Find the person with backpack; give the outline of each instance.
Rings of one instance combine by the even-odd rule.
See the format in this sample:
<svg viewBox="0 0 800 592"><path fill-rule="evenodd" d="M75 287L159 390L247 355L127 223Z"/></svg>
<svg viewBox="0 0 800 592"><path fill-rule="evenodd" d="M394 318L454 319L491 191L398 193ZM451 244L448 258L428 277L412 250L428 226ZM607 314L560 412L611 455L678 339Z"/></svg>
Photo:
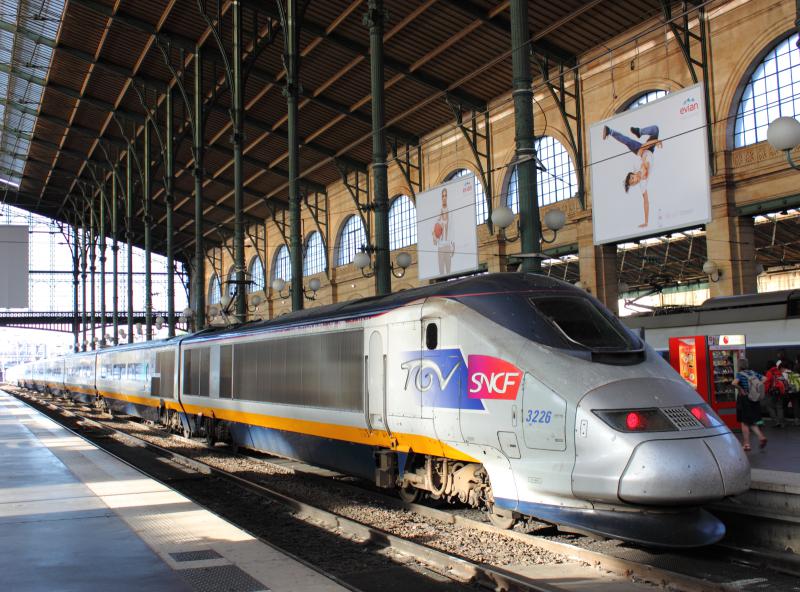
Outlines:
<svg viewBox="0 0 800 592"><path fill-rule="evenodd" d="M790 400L794 418L794 425L796 426L800 425L800 374L794 371L791 362L787 361L780 366L784 369L783 373L788 385L788 390L787 395Z"/></svg>
<svg viewBox="0 0 800 592"><path fill-rule="evenodd" d="M743 448L746 452L751 450L750 439L750 432L755 433L759 440L759 444L762 449L767 445L767 439L759 427L764 424L761 415L761 401L764 397L764 377L758 373L749 369L749 364L747 358L739 358L739 369L732 384L737 387L738 393L736 404L736 419L741 423L743 443Z"/></svg>
<svg viewBox="0 0 800 592"><path fill-rule="evenodd" d="M783 427L784 418L783 399L786 395L788 391L788 384L783 376L782 361L779 360L773 364L772 361L768 363L768 369L765 375L765 381L764 386L766 395L764 401L770 417L775 423L774 427L779 428Z"/></svg>

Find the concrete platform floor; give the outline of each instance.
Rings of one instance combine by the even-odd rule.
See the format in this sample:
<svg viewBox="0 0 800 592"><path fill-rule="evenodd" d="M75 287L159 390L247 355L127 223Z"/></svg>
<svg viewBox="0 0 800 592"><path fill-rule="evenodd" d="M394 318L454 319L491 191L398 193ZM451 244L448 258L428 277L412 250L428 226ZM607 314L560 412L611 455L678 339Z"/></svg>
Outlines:
<svg viewBox="0 0 800 592"><path fill-rule="evenodd" d="M14 592L111 590L118 592L146 590L150 592L201 592L223 590L228 592L289 591L330 592L345 590L330 579L272 548L80 438L73 435L33 409L0 390L0 589Z"/></svg>
<svg viewBox="0 0 800 592"><path fill-rule="evenodd" d="M800 495L800 426L794 426L790 420L781 428L775 428L768 419L762 429L768 440L767 446L763 449L758 448L758 439L751 433L751 443L753 450L747 453L751 465L753 488L787 492ZM741 441L741 433L737 434Z"/></svg>

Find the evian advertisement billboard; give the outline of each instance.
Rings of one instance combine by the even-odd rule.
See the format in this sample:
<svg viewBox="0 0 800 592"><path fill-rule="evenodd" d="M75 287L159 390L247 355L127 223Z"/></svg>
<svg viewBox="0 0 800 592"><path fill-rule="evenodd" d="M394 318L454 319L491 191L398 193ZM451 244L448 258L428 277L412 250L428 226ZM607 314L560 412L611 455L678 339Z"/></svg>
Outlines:
<svg viewBox="0 0 800 592"><path fill-rule="evenodd" d="M620 242L634 238L662 234L668 231L707 223L711 220L710 178L706 130L706 119L702 86L698 84L669 94L663 98L593 125L590 129L590 152L592 211L595 244Z"/></svg>

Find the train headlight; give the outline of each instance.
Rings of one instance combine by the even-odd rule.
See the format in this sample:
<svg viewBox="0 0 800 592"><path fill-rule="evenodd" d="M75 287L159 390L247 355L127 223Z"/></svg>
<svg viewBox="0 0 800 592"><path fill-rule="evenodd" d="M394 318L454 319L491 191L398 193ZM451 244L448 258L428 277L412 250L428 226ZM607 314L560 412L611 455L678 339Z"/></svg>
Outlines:
<svg viewBox="0 0 800 592"><path fill-rule="evenodd" d="M704 427L709 428L719 427L723 425L723 421L719 417L707 404L701 404L699 405L687 405L686 407L690 412Z"/></svg>
<svg viewBox="0 0 800 592"><path fill-rule="evenodd" d="M667 417L658 408L652 408L648 409L599 410L592 411L607 424L614 429L623 432L650 432L673 431L677 429Z"/></svg>

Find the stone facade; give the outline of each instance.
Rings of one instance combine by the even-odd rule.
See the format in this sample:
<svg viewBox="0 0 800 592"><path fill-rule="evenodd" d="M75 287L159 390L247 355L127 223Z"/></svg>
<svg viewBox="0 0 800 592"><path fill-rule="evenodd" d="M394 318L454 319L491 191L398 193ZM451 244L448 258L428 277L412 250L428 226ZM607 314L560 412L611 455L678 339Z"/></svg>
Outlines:
<svg viewBox="0 0 800 592"><path fill-rule="evenodd" d="M783 156L764 143L733 149L733 124L743 88L764 53L793 30L795 3L782 0L730 0L714 2L707 7L710 98L713 144L712 221L707 227L708 254L721 268L720 281L711 284L711 296L753 292L757 289L752 234L752 219L736 215L739 207L797 195L800 176L788 167ZM651 89L674 90L694 84L679 47L662 22L655 19L579 57L581 78L585 163L588 159L588 126L618 112L634 98ZM595 247L592 238L590 174L585 173L586 201L584 208L575 197L541 209L542 218L550 207L559 207L567 213L568 224L549 247L571 250L580 256L580 277L586 288L614 309L617 303L616 252L613 246ZM335 268L335 248L341 227L356 212L352 198L341 181L328 186L329 235L324 237L329 270L317 276L323 283L315 301L306 300L306 307L374 295L374 279L366 278L351 265ZM441 183L459 167L477 171L471 149L459 130L453 125L437 130L422 139L422 187L429 188ZM493 206L504 204L508 181L508 165L514 156L514 115L510 92L490 102L490 125ZM284 241L272 220L266 220L266 251L259 253L267 269L266 302L250 313L251 317L273 317L290 311L290 302L269 288L275 254ZM534 135L552 135L569 148L565 124L554 102L539 80L535 80ZM519 243L504 243L483 224L478 230L480 261L491 271L505 270L506 256L519 251ZM412 193L396 162L389 166L389 198ZM393 291L417 286L416 250L413 245L407 249L415 261L402 279L393 279ZM304 240L317 228L309 212L304 207L302 224ZM229 250L218 249L215 256L222 259L219 267L226 275L233 264ZM245 241L246 262L257 254L252 242ZM205 284L208 288L212 269L207 262ZM697 30L697 19L690 24Z"/></svg>

